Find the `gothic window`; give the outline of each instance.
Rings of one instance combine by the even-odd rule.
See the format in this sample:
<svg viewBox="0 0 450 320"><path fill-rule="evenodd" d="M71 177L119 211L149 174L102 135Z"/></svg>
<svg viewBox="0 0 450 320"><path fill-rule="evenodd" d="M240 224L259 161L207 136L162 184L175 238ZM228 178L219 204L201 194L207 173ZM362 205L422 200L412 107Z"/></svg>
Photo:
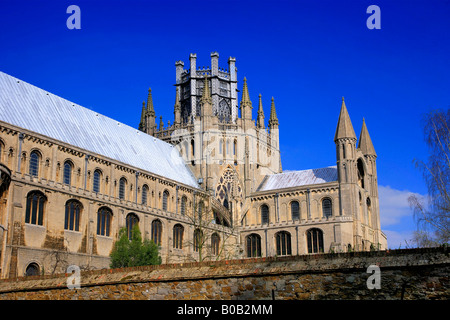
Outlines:
<svg viewBox="0 0 450 320"><path fill-rule="evenodd" d="M180 224L176 224L173 228L173 248L180 249L182 249L183 238L184 232L184 227Z"/></svg>
<svg viewBox="0 0 450 320"><path fill-rule="evenodd" d="M231 109L227 101L223 99L219 103L219 107L217 113L217 117L218 115L219 122L226 123L230 123L231 121Z"/></svg>
<svg viewBox="0 0 450 320"><path fill-rule="evenodd" d="M73 167L73 164L71 163L72 162L68 160L64 162L63 175L63 183L69 185L71 184L71 179Z"/></svg>
<svg viewBox="0 0 450 320"><path fill-rule="evenodd" d="M211 237L211 254L215 256L219 255L219 251L220 239L219 235L217 233L213 233Z"/></svg>
<svg viewBox="0 0 450 320"><path fill-rule="evenodd" d="M110 229L112 217L112 212L109 208L105 207L101 207L98 211L97 216L97 235L105 236L109 237L110 233Z"/></svg>
<svg viewBox="0 0 450 320"><path fill-rule="evenodd" d="M181 207L180 212L183 216L184 215L186 214L186 210L187 200L186 196L182 196L181 201Z"/></svg>
<svg viewBox="0 0 450 320"><path fill-rule="evenodd" d="M97 169L97 170L94 171L93 178L93 191L97 193L101 192L100 191L100 185L101 175L101 171Z"/></svg>
<svg viewBox="0 0 450 320"><path fill-rule="evenodd" d="M307 231L307 239L308 253L319 253L319 252L323 253L324 251L323 236L323 231L317 228L312 228Z"/></svg>
<svg viewBox="0 0 450 320"><path fill-rule="evenodd" d="M291 236L289 232L283 231L279 231L281 232L276 233L276 251L278 256L290 255L292 254L291 247Z"/></svg>
<svg viewBox="0 0 450 320"><path fill-rule="evenodd" d="M186 100L181 103L181 116L183 123L188 123L189 121L189 115L190 117L191 111L190 100Z"/></svg>
<svg viewBox="0 0 450 320"><path fill-rule="evenodd" d="M40 156L38 152L36 151L32 151L30 155L29 168L29 174L36 177L38 176L39 168L39 164Z"/></svg>
<svg viewBox="0 0 450 320"><path fill-rule="evenodd" d="M199 229L195 229L194 232L193 243L193 247L195 252L199 252L203 245L203 232Z"/></svg>
<svg viewBox="0 0 450 320"><path fill-rule="evenodd" d="M27 267L25 273L26 276L36 276L40 275L40 269L38 264L34 263L30 263Z"/></svg>
<svg viewBox="0 0 450 320"><path fill-rule="evenodd" d="M143 205L147 205L148 196L149 188L145 183L142 188L141 203Z"/></svg>
<svg viewBox="0 0 450 320"><path fill-rule="evenodd" d="M372 210L371 207L371 201L369 197L366 199L367 213L367 225L370 225L371 223Z"/></svg>
<svg viewBox="0 0 450 320"><path fill-rule="evenodd" d="M328 218L332 216L332 203L331 199L327 198L326 198L322 200L322 207L323 217Z"/></svg>
<svg viewBox="0 0 450 320"><path fill-rule="evenodd" d="M119 199L123 200L125 199L126 187L126 183L127 183L126 179L122 177L119 181Z"/></svg>
<svg viewBox="0 0 450 320"><path fill-rule="evenodd" d="M151 225L151 240L156 244L160 246L161 246L162 225L161 221L157 219L155 221L154 219Z"/></svg>
<svg viewBox="0 0 450 320"><path fill-rule="evenodd" d="M240 185L239 180L237 176L232 168L227 168L219 179L216 189L215 193L215 197L221 202L221 204L227 208L229 208L230 201L233 194L235 198L242 198L242 189Z"/></svg>
<svg viewBox="0 0 450 320"><path fill-rule="evenodd" d="M82 205L79 201L75 200L70 200L66 202L65 209L65 227L64 225L65 230L79 231L79 226L81 213L82 209Z"/></svg>
<svg viewBox="0 0 450 320"><path fill-rule="evenodd" d="M364 171L364 167L363 163L361 159L358 159L357 164L357 171L358 185L362 188L364 188L365 187L364 182L364 175L365 177Z"/></svg>
<svg viewBox="0 0 450 320"><path fill-rule="evenodd" d="M268 224L269 222L269 207L267 205L263 204L260 208L261 218L261 224Z"/></svg>
<svg viewBox="0 0 450 320"><path fill-rule="evenodd" d="M162 210L167 211L168 211L168 206L169 192L166 190L164 190L162 200Z"/></svg>
<svg viewBox="0 0 450 320"><path fill-rule="evenodd" d="M132 213L131 213L127 215L126 220L126 224L127 234L130 241L132 239L132 235L133 227L138 224L139 220L139 219L136 214Z"/></svg>
<svg viewBox="0 0 450 320"><path fill-rule="evenodd" d="M300 218L299 201L292 201L291 204L291 217L293 221L301 219Z"/></svg>
<svg viewBox="0 0 450 320"><path fill-rule="evenodd" d="M27 196L26 210L25 219L25 223L33 224L38 225L43 225L43 220L45 204L47 199L44 194L39 191L31 191Z"/></svg>
<svg viewBox="0 0 450 320"><path fill-rule="evenodd" d="M246 243L247 257L251 258L252 257L261 257L261 237L257 234L251 234L246 237Z"/></svg>
<svg viewBox="0 0 450 320"><path fill-rule="evenodd" d="M198 221L201 221L203 216L204 210L204 202L202 201L200 201L198 205L197 214Z"/></svg>

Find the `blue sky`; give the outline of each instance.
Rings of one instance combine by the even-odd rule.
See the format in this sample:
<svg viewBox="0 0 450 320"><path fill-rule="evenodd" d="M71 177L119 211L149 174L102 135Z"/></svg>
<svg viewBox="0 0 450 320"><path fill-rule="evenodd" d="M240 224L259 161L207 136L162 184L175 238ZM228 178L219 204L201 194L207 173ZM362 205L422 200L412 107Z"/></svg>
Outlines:
<svg viewBox="0 0 450 320"><path fill-rule="evenodd" d="M271 99L274 95L280 126L280 138L283 170L307 169L334 165L336 161L333 139L343 95L358 137L364 117L377 153L382 228L388 236L389 246L393 248L403 247L415 228L406 199L410 193L426 195L427 189L421 174L412 164L414 158L426 160L427 149L423 139L421 120L423 114L435 108L448 108L450 104L450 42L448 34L450 27L450 1L381 1L377 0L323 1L216 1L133 1L18 1L0 0L0 70L60 96L132 126L138 126L142 101L146 99L147 91L151 86L157 115L162 115L165 123L173 120L175 61L182 60L188 66L190 53L197 53L197 66L210 66L210 52L219 51L219 67L226 68L229 55L237 58L238 86L242 89L242 78L247 77L251 100L256 104L261 93L267 121ZM366 26L367 6L377 4L381 11L381 30L369 30ZM81 10L81 30L69 30L66 25L68 5L78 5Z"/></svg>

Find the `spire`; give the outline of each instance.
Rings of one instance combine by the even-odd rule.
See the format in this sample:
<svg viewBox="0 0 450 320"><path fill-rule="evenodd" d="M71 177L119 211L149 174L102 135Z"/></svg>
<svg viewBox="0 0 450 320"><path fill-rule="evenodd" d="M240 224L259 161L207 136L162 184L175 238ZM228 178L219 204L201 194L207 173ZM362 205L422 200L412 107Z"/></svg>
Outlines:
<svg viewBox="0 0 450 320"><path fill-rule="evenodd" d="M257 127L260 128L264 128L264 114L261 97L261 94L259 94L259 105L257 115Z"/></svg>
<svg viewBox="0 0 450 320"><path fill-rule="evenodd" d="M269 127L273 127L274 125L278 126L279 125L276 113L276 110L274 102L274 97L272 97L271 107L271 111L269 121Z"/></svg>
<svg viewBox="0 0 450 320"><path fill-rule="evenodd" d="M147 111L145 105L145 101L143 101L142 106L141 117L139 125L139 129L140 131L144 131L146 126L145 124L146 114Z"/></svg>
<svg viewBox="0 0 450 320"><path fill-rule="evenodd" d="M159 131L163 130L164 128L164 124L162 120L162 116L160 116L160 118Z"/></svg>
<svg viewBox="0 0 450 320"><path fill-rule="evenodd" d="M376 156L376 153L372 142L366 126L364 118L363 117L363 122L361 131L358 144L358 149L365 155L371 155Z"/></svg>
<svg viewBox="0 0 450 320"><path fill-rule="evenodd" d="M212 101L210 93L208 81L208 77L205 73L204 86L203 92L201 100L203 103L208 102L210 105L212 102Z"/></svg>
<svg viewBox="0 0 450 320"><path fill-rule="evenodd" d="M250 106L251 108L252 104L251 101L249 97L248 87L247 85L247 81L246 77L244 77L243 90L241 103L241 107L244 106Z"/></svg>
<svg viewBox="0 0 450 320"><path fill-rule="evenodd" d="M179 100L179 88L177 85L176 90L176 99L174 107L174 123L175 125L179 125L181 122L181 108Z"/></svg>
<svg viewBox="0 0 450 320"><path fill-rule="evenodd" d="M147 107L147 111L148 115L155 117L155 113L153 103L151 91L151 88L149 88L148 92Z"/></svg>
<svg viewBox="0 0 450 320"><path fill-rule="evenodd" d="M345 104L344 97L342 97L342 102L341 109L337 126L334 140L335 142L339 139L346 138L352 138L356 140L356 137L351 121Z"/></svg>

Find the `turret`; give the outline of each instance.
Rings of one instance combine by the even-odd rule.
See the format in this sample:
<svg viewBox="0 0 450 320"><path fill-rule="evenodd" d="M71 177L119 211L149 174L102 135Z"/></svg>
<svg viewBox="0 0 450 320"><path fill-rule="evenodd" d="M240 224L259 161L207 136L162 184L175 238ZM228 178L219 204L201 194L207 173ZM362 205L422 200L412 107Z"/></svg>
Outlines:
<svg viewBox="0 0 450 320"><path fill-rule="evenodd" d="M356 137L345 103L344 98L342 98L342 103L334 139L336 146L336 154L338 175L339 189L340 215L352 216L356 212L358 204L354 200L355 193L352 191L357 182L356 163Z"/></svg>
<svg viewBox="0 0 450 320"><path fill-rule="evenodd" d="M244 77L243 89L241 102L240 103L241 113L241 117L244 121L247 120L252 120L252 104L249 95L247 84L247 79Z"/></svg>
<svg viewBox="0 0 450 320"><path fill-rule="evenodd" d="M278 129L279 124L278 121L276 113L276 110L274 101L274 97L272 97L271 106L271 111L269 121L268 123L269 129Z"/></svg>
<svg viewBox="0 0 450 320"><path fill-rule="evenodd" d="M264 113L262 103L261 94L259 94L259 105L257 115L257 127L261 129L263 129L265 128L264 119Z"/></svg>

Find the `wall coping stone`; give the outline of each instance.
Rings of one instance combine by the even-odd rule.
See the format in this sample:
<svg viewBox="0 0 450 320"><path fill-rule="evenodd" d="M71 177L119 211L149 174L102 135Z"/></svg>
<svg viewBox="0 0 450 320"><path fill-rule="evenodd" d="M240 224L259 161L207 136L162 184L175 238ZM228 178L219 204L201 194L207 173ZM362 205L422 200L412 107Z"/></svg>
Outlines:
<svg viewBox="0 0 450 320"><path fill-rule="evenodd" d="M143 282L164 282L246 277L251 276L267 276L285 274L340 272L348 272L356 270L366 270L369 265L378 265L381 269L397 269L407 267L422 267L438 265L450 265L450 251L447 245L434 248L423 248L362 252L315 254L280 257L269 257L229 260L166 264L155 266L144 266L123 268L82 271L80 275L81 287L85 287ZM67 281L71 274L62 274L20 277L0 280L0 293L57 289L67 289Z"/></svg>

